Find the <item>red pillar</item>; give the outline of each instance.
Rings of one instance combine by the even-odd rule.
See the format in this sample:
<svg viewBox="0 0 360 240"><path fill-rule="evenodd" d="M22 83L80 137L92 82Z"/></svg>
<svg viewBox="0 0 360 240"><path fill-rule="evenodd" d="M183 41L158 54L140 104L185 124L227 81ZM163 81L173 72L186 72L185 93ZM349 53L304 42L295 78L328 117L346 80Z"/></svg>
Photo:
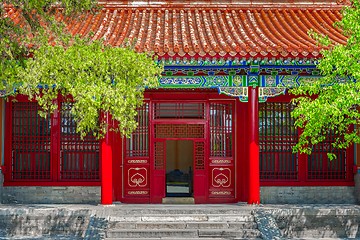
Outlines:
<svg viewBox="0 0 360 240"><path fill-rule="evenodd" d="M249 121L249 187L248 204L260 204L260 177L259 173L260 169L259 162L259 138L258 107L258 87L248 87L248 100L249 106L248 111Z"/></svg>
<svg viewBox="0 0 360 240"><path fill-rule="evenodd" d="M101 141L101 204L107 205L108 204L112 204L113 202L113 193L112 170L112 153L111 140L109 131L110 125L110 117L109 113L105 113L103 117L104 117L108 127L107 131L104 137Z"/></svg>

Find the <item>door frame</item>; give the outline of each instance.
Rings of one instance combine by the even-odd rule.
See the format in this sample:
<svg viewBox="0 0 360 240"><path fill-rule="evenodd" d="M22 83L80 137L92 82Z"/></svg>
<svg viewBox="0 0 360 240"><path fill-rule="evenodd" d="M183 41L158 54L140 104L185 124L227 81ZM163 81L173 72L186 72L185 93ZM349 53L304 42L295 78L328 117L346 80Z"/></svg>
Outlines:
<svg viewBox="0 0 360 240"><path fill-rule="evenodd" d="M150 174L151 178L150 187L150 203L162 203L162 198L166 198L166 141L171 140L191 140L193 143L193 161L192 165L193 171L193 196L195 200L195 203L205 203L207 199L207 191L208 187L207 174L207 169L206 159L209 159L208 152L206 148L206 134L207 122L203 120L194 122L193 120L189 121L168 120L165 122L156 122L151 125L152 131L152 137L150 143ZM203 125L204 134L203 138L180 137L180 138L169 137L159 138L155 138L155 127L160 124L177 125L181 124L192 125ZM163 170L155 169L155 153L155 146L157 142L163 143L164 152L163 161ZM203 168L199 170L196 167L196 159L195 161L196 153L196 143L200 143L198 142L202 142L204 146L203 161ZM159 182L164 183L160 186Z"/></svg>
<svg viewBox="0 0 360 240"><path fill-rule="evenodd" d="M166 124L170 125L183 124L202 124L204 127L204 134L199 138L188 138L188 140L197 141L195 140L204 141L204 169L202 174L205 178L203 186L205 190L195 198L195 203L231 203L239 201L246 192L243 188L246 184L246 167L239 168L235 166L240 166L238 162L240 158L241 167L246 158L246 151L242 148L245 144L245 123L239 119L244 111L246 104L239 103L236 99L220 95L215 91L205 93L197 91L193 92L185 91L152 90L145 93L145 101L149 103L148 118L148 155L143 157L128 157L125 152L123 154L123 159L125 166L128 161L134 162L138 160L137 167L143 164L147 165L148 173L148 184L147 189L130 189L139 194L143 195L129 195L124 192L124 182L127 178L124 174L125 168L121 177L125 178L122 185L122 201L130 203L163 203L161 198L156 199L149 195L154 195L153 189L156 182L153 178L154 162L154 146L155 140L180 140L180 138L166 138L166 130L163 131L162 138L155 138L155 126L158 124ZM217 157L210 157L210 103L220 103L233 104L233 143L238 147L233 149L233 159L234 169L232 169L234 180L234 186L232 192L234 196L228 197L225 191L213 191L216 189L209 189L212 185L212 171L214 167L220 167L224 164L220 164L222 160ZM183 117L173 118L162 118L154 117L154 111L155 103L201 103L205 104L205 117L200 119ZM195 179L196 167L194 164L194 176L193 178L194 185L200 181ZM126 151L126 140L123 141L124 146L123 150ZM165 174L163 174L164 182L163 186L165 187ZM194 188L193 192L198 192ZM164 198L165 196L165 189L164 190Z"/></svg>
<svg viewBox="0 0 360 240"><path fill-rule="evenodd" d="M180 138L176 139L169 139L171 140L166 139L165 142L166 151L165 164L165 196L168 197L172 197L171 194L174 194L174 197L193 197L193 191L194 173L193 175L195 165L194 161L195 153L194 155L195 149L195 145L194 140L190 139L187 139ZM186 179L188 184L188 193L184 192L185 193L180 193L178 194L182 196L176 196L177 193L168 193L167 177L168 171L172 171L178 169L182 172L183 172L185 168L185 175L187 173L189 177L190 178ZM176 150L175 151L175 155L173 161L174 159L177 163L181 162L181 157L179 160L179 145L177 145L181 142L186 142L189 144L189 148L181 149L186 152L187 151L192 150L190 155L191 157L191 161L190 165L184 166L185 167L180 169L179 164L173 164L171 165L175 165L173 169L167 169L170 164L168 156L169 156L168 145L170 141L174 142L176 145L174 146ZM182 152L180 149L180 154L182 154ZM191 170L188 168L191 167ZM186 183L185 180L184 183ZM180 179L179 182L181 181Z"/></svg>

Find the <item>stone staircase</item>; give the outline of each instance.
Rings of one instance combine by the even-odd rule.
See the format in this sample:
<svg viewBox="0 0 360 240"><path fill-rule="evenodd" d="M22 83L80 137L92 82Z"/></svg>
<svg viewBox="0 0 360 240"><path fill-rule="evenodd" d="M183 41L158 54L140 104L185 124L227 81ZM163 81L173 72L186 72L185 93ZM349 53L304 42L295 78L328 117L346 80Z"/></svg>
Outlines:
<svg viewBox="0 0 360 240"><path fill-rule="evenodd" d="M200 207L199 205L147 205L147 208L142 207L122 210L111 214L105 234L106 239L170 239L174 240L197 239L209 239L213 240L222 239L261 239L251 208L241 208L235 205L204 205Z"/></svg>
<svg viewBox="0 0 360 240"><path fill-rule="evenodd" d="M125 204L117 203L112 205L4 205L0 204L0 240L14 239L19 240L70 240L139 239L155 240L164 239L180 240L191 239L213 240L228 239L265 239L269 240L278 239L360 239L360 205L273 205L261 206L242 204L216 204L202 205L194 204L190 205L180 204Z"/></svg>

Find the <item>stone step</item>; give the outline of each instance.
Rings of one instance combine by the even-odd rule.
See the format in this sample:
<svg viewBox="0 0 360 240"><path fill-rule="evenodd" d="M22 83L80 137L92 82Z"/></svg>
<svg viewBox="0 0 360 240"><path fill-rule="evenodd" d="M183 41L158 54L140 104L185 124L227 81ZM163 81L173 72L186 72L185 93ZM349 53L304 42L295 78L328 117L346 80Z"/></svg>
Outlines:
<svg viewBox="0 0 360 240"><path fill-rule="evenodd" d="M195 201L193 197L165 197L167 198L163 198L162 201L163 204L195 204Z"/></svg>
<svg viewBox="0 0 360 240"><path fill-rule="evenodd" d="M230 238L234 238L238 237L243 238L253 238L260 237L261 234L260 234L259 230L255 229L244 229L240 230L228 229L200 229L199 232L199 237L215 237Z"/></svg>
<svg viewBox="0 0 360 240"><path fill-rule="evenodd" d="M218 207L217 209L209 208L195 208L192 206L185 208L181 205L176 205L176 208L172 208L173 205L167 205L166 209L157 208L137 209L132 209L114 212L110 215L108 228L106 232L107 239L156 239L177 239L181 240L190 239L209 239L214 240L219 239L255 239L260 238L260 233L255 222L254 217L249 209L244 209L240 210L235 208L224 208Z"/></svg>
<svg viewBox="0 0 360 240"><path fill-rule="evenodd" d="M186 223L184 222L110 222L108 228L109 230L114 229L185 229L186 227Z"/></svg>
<svg viewBox="0 0 360 240"><path fill-rule="evenodd" d="M176 238L172 237L168 238L166 237L163 237L159 238L136 238L136 240L192 240L199 239L201 238ZM202 238L200 239L203 240L223 240L226 238ZM107 240L117 240L120 238L104 238ZM121 240L134 240L134 238L121 238Z"/></svg>
<svg viewBox="0 0 360 240"><path fill-rule="evenodd" d="M223 221L232 222L254 222L254 216L249 214L250 215L246 215L228 214L208 214L208 221L211 222L219 222Z"/></svg>
<svg viewBox="0 0 360 240"><path fill-rule="evenodd" d="M349 238L354 237L358 234L355 232L356 233L349 235L350 231L346 233L344 227L339 227L337 228L335 227L331 229L327 229L324 227L320 229L309 229L303 228L305 229L297 230L295 229L291 231L291 234L288 234L288 232L285 232L285 235L288 237L299 239L315 238L319 238L323 239L328 238ZM354 230L357 231L357 230L358 229Z"/></svg>
<svg viewBox="0 0 360 240"><path fill-rule="evenodd" d="M358 238L351 238L343 237L345 238L331 237L306 237L304 238L286 238L284 239L300 240L321 240L319 239L324 240L343 240L356 239L360 239Z"/></svg>
<svg viewBox="0 0 360 240"><path fill-rule="evenodd" d="M255 229L257 228L257 224L254 222L187 222L186 224L186 228L189 229L233 229L237 230L242 229Z"/></svg>
<svg viewBox="0 0 360 240"><path fill-rule="evenodd" d="M52 236L45 236L47 237L41 236L30 236L32 237L26 236L12 236L11 238L7 237L1 237L0 235L0 240L10 240L8 239L15 240L54 240L52 239L61 240L83 240L83 238L82 237L70 236L54 235Z"/></svg>
<svg viewBox="0 0 360 240"><path fill-rule="evenodd" d="M112 209L111 205L107 210L111 211L111 215L128 215L126 216L133 215L137 215L160 214L172 214L170 215L177 214L228 214L247 215L251 215L253 208L229 207L226 205L223 207L197 207L197 205L188 205L184 204L182 205L161 205L164 207L160 208L151 206L142 208L138 207L124 208L116 208L116 204Z"/></svg>
<svg viewBox="0 0 360 240"><path fill-rule="evenodd" d="M200 237L192 238L182 238L166 237L162 237L160 238L136 238L136 240L195 240L199 239L204 240L230 240L227 238L203 238L205 237L198 238ZM232 240L263 240L260 238L232 238ZM117 240L120 238L104 238L107 240ZM134 238L121 238L121 240L134 240Z"/></svg>
<svg viewBox="0 0 360 240"><path fill-rule="evenodd" d="M136 229L124 229L120 230L116 229L117 230L108 230L106 233L106 237L115 238L154 238L173 237L194 238L198 237L198 231L194 229L187 230L183 229L176 229L178 230L170 229L159 229L155 230L149 229L144 229L140 230Z"/></svg>
<svg viewBox="0 0 360 240"><path fill-rule="evenodd" d="M227 229L225 228L234 229L252 229L257 228L257 224L253 222L110 222L108 229Z"/></svg>
<svg viewBox="0 0 360 240"><path fill-rule="evenodd" d="M238 230L230 229L202 229L198 230L194 229L176 229L178 230L170 229L141 229L143 230L135 229L123 229L119 230L117 229L115 230L109 230L105 233L107 238L142 238L146 239L151 238L160 238L162 239L166 237L173 239L176 238L196 238L200 237L201 239L206 238L223 238L227 239L242 238L246 239L253 238L259 238L261 233L257 230L251 229Z"/></svg>
<svg viewBox="0 0 360 240"><path fill-rule="evenodd" d="M162 237L160 238L136 238L136 240L195 240L199 239L204 240L230 240L227 238L212 238L214 237L208 238L201 237L191 238L184 238L178 237L180 238L168 237ZM232 238L232 240L263 240L260 238ZM107 240L117 240L120 238L104 238ZM134 238L121 238L121 240L134 240ZM312 240L314 240L313 238Z"/></svg>
<svg viewBox="0 0 360 240"><path fill-rule="evenodd" d="M202 222L206 221L213 222L254 222L254 216L249 214L249 215L225 214L167 214L149 214L147 215L121 215L111 216L109 220L119 222L141 222L139 221L148 222L181 222L179 221L188 222Z"/></svg>
<svg viewBox="0 0 360 240"><path fill-rule="evenodd" d="M254 221L240 222L228 222L229 226L229 228L234 229L257 229L258 227L257 223L255 221L254 219Z"/></svg>

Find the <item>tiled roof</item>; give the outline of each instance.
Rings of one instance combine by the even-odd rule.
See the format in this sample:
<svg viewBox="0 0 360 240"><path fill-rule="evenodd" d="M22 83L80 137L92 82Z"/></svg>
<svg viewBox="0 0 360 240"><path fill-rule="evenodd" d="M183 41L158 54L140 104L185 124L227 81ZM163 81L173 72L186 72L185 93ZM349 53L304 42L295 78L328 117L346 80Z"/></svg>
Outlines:
<svg viewBox="0 0 360 240"><path fill-rule="evenodd" d="M140 7L138 6L147 7L165 7L163 6L172 7L188 7L201 6L224 7L232 7L236 6L247 7L282 7L280 6L299 8L299 6L304 6L312 8L325 7L337 7L350 4L350 0L99 0L98 2L102 5L109 7Z"/></svg>
<svg viewBox="0 0 360 240"><path fill-rule="evenodd" d="M315 57L319 55L320 48L313 39L309 37L308 32L311 29L321 34L328 35L333 44L345 44L347 39L339 29L334 28L333 23L341 19L340 8L327 4L323 5L319 4L312 8L307 5L301 8L299 4L279 7L270 6L265 8L257 7L244 7L236 4L231 7L215 7L211 4L203 5L184 6L171 4L147 7L140 5L123 4L122 7L109 0L99 14L94 15L89 13L80 18L70 21L66 20L69 31L73 34L78 34L85 36L92 32L94 39L104 39L106 43L116 46L120 46L129 42L134 44L136 50L140 52L151 51L161 57L236 57L292 57Z"/></svg>

